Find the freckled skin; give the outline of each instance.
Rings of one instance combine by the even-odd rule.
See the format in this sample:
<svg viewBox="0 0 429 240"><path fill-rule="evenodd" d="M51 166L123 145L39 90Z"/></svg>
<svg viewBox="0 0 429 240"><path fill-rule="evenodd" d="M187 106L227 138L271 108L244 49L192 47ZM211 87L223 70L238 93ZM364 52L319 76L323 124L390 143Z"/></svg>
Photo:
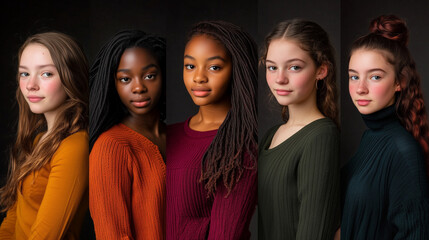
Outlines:
<svg viewBox="0 0 429 240"><path fill-rule="evenodd" d="M308 101L312 101L316 94L316 79L321 79L326 77L326 73L321 73L307 52L300 47L296 41L284 39L279 39L271 41L267 52L266 65L266 79L271 91L281 105L285 106L293 104L299 104ZM291 90L290 94L286 95L282 95L276 90Z"/></svg>
<svg viewBox="0 0 429 240"><path fill-rule="evenodd" d="M365 114L370 114L376 112L393 104L395 99L395 92L400 91L400 86L395 80L395 75L394 66L389 63L386 58L387 53L379 50L374 50L358 49L353 52L349 64L349 92L352 100L360 113Z"/></svg>
<svg viewBox="0 0 429 240"><path fill-rule="evenodd" d="M32 112L38 114L45 114L45 116L55 117L59 106L66 100L67 96L61 81L59 73L54 64L48 49L44 46L40 44L29 44L24 50L20 58L19 69L19 83L20 89L28 104ZM42 99L36 102L31 102L29 97L34 97Z"/></svg>

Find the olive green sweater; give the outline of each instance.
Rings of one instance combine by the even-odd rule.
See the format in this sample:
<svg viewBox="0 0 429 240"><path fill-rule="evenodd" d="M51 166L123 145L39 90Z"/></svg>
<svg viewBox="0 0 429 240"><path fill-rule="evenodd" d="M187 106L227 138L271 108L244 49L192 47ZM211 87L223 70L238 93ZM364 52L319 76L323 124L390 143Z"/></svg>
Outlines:
<svg viewBox="0 0 429 240"><path fill-rule="evenodd" d="M276 147L269 149L273 136L280 126L272 127L260 143L259 149L258 170L259 239L307 239L311 240L324 239L332 240L335 232L339 226L340 208L340 188L339 135L337 127L330 119L326 118L314 121L306 126Z"/></svg>

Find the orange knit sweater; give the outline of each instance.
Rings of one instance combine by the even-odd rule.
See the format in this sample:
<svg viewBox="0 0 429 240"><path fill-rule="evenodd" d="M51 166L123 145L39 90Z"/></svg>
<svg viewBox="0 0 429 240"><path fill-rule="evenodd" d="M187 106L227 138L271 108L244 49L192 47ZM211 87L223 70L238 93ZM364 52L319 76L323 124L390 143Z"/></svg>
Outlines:
<svg viewBox="0 0 429 240"><path fill-rule="evenodd" d="M122 124L117 124L99 136L90 154L89 179L90 198L89 202L91 215L93 219L97 239L165 239L165 181L166 167L157 146L145 137Z"/></svg>
<svg viewBox="0 0 429 240"><path fill-rule="evenodd" d="M63 140L49 163L48 163L39 170L31 173L26 176L21 183L17 196L17 200L14 206L7 211L7 216L2 223L0 229L0 239L42 239L46 240L69 239L79 239L79 234L85 213L88 208L88 137L87 131L81 131L67 137ZM39 134L35 141L36 145L41 135Z"/></svg>

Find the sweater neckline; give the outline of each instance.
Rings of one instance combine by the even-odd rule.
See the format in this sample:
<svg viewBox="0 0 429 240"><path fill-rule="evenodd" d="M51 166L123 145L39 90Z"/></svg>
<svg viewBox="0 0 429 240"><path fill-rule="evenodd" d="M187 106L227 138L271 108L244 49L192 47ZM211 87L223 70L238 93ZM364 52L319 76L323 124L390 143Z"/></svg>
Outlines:
<svg viewBox="0 0 429 240"><path fill-rule="evenodd" d="M367 127L373 130L376 130L384 128L392 123L396 122L399 120L396 113L395 104L393 104L390 106L373 113L369 114L361 114L362 118L364 121Z"/></svg>
<svg viewBox="0 0 429 240"><path fill-rule="evenodd" d="M187 135L193 138L201 138L212 137L216 135L217 133L218 129L206 131L198 131L194 130L189 127L189 122L191 118L190 116L184 123L184 130Z"/></svg>
<svg viewBox="0 0 429 240"><path fill-rule="evenodd" d="M312 125L317 125L317 123L327 121L331 121L329 118L325 117L323 118L317 119L309 123L296 132L288 138L276 146L272 148L269 148L269 145L270 146L274 136L277 131L282 125L281 123L272 133L269 137L270 141L266 141L266 145L264 146L262 150L266 152L270 152L275 151L279 149L283 149L283 147L282 146L287 144L291 141L307 131L307 129L310 129L314 126Z"/></svg>

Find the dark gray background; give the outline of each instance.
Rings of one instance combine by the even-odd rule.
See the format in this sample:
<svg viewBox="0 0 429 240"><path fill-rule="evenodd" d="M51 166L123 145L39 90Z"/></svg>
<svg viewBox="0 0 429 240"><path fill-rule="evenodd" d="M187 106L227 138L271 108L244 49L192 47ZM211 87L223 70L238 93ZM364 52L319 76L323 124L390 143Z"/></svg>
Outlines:
<svg viewBox="0 0 429 240"><path fill-rule="evenodd" d="M363 0L360 1L346 0L341 2L341 43L342 47L341 54L341 136L341 157L343 164L353 155L356 150L363 132L366 128L356 108L350 98L348 90L348 71L349 49L353 41L359 37L369 32L369 24L371 20L380 15L385 14L394 14L406 20L409 30L409 47L411 54L416 62L417 68L422 80L422 89L425 100L427 111L429 102L429 70L428 66L429 48L429 1L425 0L413 1L414 0L402 1L385 1Z"/></svg>

